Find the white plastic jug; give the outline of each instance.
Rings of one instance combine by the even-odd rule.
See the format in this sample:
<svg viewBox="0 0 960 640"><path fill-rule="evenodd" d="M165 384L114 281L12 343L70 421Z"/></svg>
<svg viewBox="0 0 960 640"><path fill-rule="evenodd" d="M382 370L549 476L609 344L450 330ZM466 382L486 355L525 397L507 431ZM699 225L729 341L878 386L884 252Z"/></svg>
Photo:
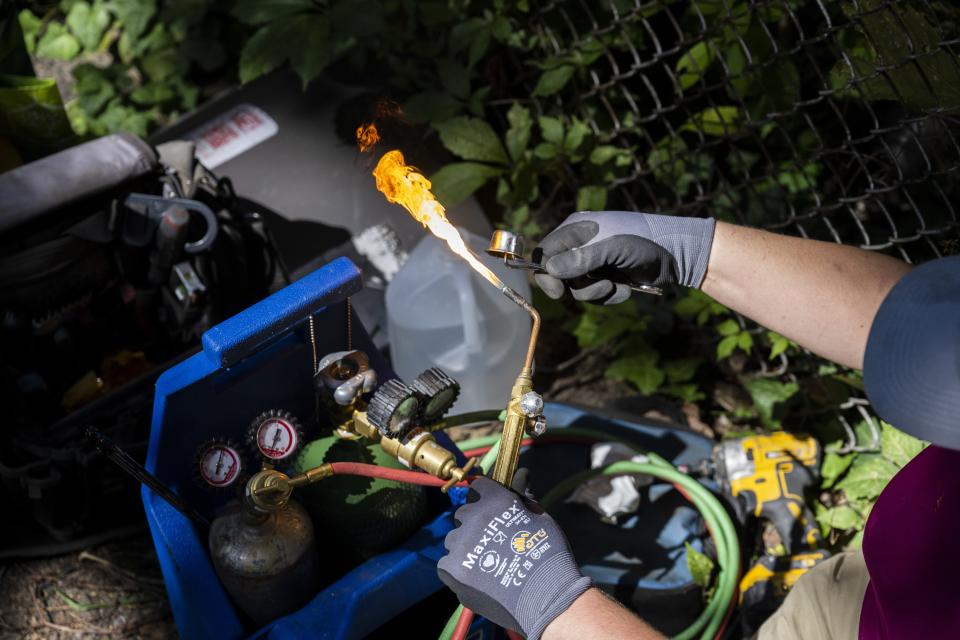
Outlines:
<svg viewBox="0 0 960 640"><path fill-rule="evenodd" d="M530 331L529 315L472 270L464 260L452 253L444 242L429 234L420 241L391 281L386 291L386 306L392 360L396 373L408 383L427 368L438 367L461 383L461 394L451 411L456 413L505 407L513 383L523 362ZM531 294L525 271L509 269L500 261L483 253L487 241L460 228L465 241L503 281L527 299Z"/></svg>

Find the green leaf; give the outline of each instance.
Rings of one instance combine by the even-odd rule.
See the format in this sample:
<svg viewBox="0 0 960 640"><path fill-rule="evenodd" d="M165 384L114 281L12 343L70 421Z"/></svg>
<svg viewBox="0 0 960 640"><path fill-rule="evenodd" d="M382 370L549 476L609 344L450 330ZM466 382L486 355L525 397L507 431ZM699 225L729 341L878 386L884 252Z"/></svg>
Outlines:
<svg viewBox="0 0 960 640"><path fill-rule="evenodd" d="M846 505L835 506L835 507L818 510L817 516L817 520L821 525L825 525L833 529L844 531L856 528L857 529L861 528L864 524L864 520L863 516L850 506Z"/></svg>
<svg viewBox="0 0 960 640"><path fill-rule="evenodd" d="M711 65L716 57L716 52L712 44L707 40L696 44L688 50L681 56L676 65L677 80L681 90L686 90L695 84Z"/></svg>
<svg viewBox="0 0 960 640"><path fill-rule="evenodd" d="M242 23L252 25L261 25L293 16L299 13L312 10L315 6L312 0L236 0L231 13Z"/></svg>
<svg viewBox="0 0 960 640"><path fill-rule="evenodd" d="M706 109L694 115L682 126L680 130L700 132L706 135L720 137L732 134L738 129L740 122L740 112L737 107L729 106L721 106Z"/></svg>
<svg viewBox="0 0 960 640"><path fill-rule="evenodd" d="M54 22L49 24L39 41L36 48L36 55L39 57L65 61L73 59L80 51L80 43L67 30L62 24Z"/></svg>
<svg viewBox="0 0 960 640"><path fill-rule="evenodd" d="M590 133L590 128L582 121L577 118L573 118L571 124L564 137L563 146L564 151L568 154L573 154L580 146L583 142L584 138Z"/></svg>
<svg viewBox="0 0 960 640"><path fill-rule="evenodd" d="M452 207L466 199L489 180L502 174L505 170L490 165L471 162L447 164L430 177L434 193L445 207Z"/></svg>
<svg viewBox="0 0 960 640"><path fill-rule="evenodd" d="M722 360L730 356L736 348L738 340L736 335L731 336L727 336L720 341L717 346L717 361Z"/></svg>
<svg viewBox="0 0 960 640"><path fill-rule="evenodd" d="M825 454L822 463L820 473L822 481L821 486L824 489L830 489L835 483L848 469L856 456L852 453L842 455L832 451Z"/></svg>
<svg viewBox="0 0 960 640"><path fill-rule="evenodd" d="M133 92L130 97L133 102L144 105L153 105L162 103L171 100L175 95L172 87L168 84L153 82L140 87Z"/></svg>
<svg viewBox="0 0 960 640"><path fill-rule="evenodd" d="M666 362L664 367L667 378L671 383L679 383L686 382L692 379L703 360L697 357L690 357L671 360Z"/></svg>
<svg viewBox="0 0 960 640"><path fill-rule="evenodd" d="M741 328L738 322L733 319L727 319L716 326L717 332L722 336L735 336L741 332Z"/></svg>
<svg viewBox="0 0 960 640"><path fill-rule="evenodd" d="M750 395L761 421L768 426L777 424L773 419L775 406L788 400L796 394L800 386L794 382L784 383L774 379L766 378L755 378L744 383L744 387Z"/></svg>
<svg viewBox="0 0 960 640"><path fill-rule="evenodd" d="M792 345L791 341L785 337L772 331L768 331L767 336L771 343L771 348L768 360L772 360L776 358L788 348Z"/></svg>
<svg viewBox="0 0 960 640"><path fill-rule="evenodd" d="M587 349L602 346L633 330L642 331L645 325L643 320L636 312L636 308L631 301L612 307L587 307L580 316L572 333L577 339L579 347Z"/></svg>
<svg viewBox="0 0 960 640"><path fill-rule="evenodd" d="M533 97L546 97L554 94L561 90L569 81L572 77L576 67L569 65L562 65L543 71L532 93Z"/></svg>
<svg viewBox="0 0 960 640"><path fill-rule="evenodd" d="M752 335L746 331L742 331L737 337L738 339L737 344L738 348L742 350L747 353L750 352L754 344Z"/></svg>
<svg viewBox="0 0 960 640"><path fill-rule="evenodd" d="M648 395L655 393L663 383L665 379L664 371L656 366L659 355L650 348L613 361L605 372L605 376L610 379L627 381L636 386L641 393Z"/></svg>
<svg viewBox="0 0 960 640"><path fill-rule="evenodd" d="M899 469L894 463L877 454L860 454L845 477L836 485L837 489L843 490L848 499L873 499L880 495L883 489Z"/></svg>
<svg viewBox="0 0 960 640"><path fill-rule="evenodd" d="M81 1L72 5L66 17L66 24L86 50L95 50L98 46L103 35L110 22L110 15L101 1L95 1L92 7L87 1Z"/></svg>
<svg viewBox="0 0 960 640"><path fill-rule="evenodd" d="M534 155L538 158L545 160L548 160L557 157L560 153L560 149L557 145L550 143L539 143L533 150Z"/></svg>
<svg viewBox="0 0 960 640"><path fill-rule="evenodd" d="M562 145L564 134L564 127L562 121L557 118L546 116L539 116L538 121L544 140L558 146Z"/></svg>
<svg viewBox="0 0 960 640"><path fill-rule="evenodd" d="M295 70L305 83L317 75L335 53L336 42L329 42L330 27L327 17L314 13L302 13L291 18L268 23L258 29L247 41L241 52L239 63L239 75L241 82L246 83L278 67L289 59Z"/></svg>
<svg viewBox="0 0 960 640"><path fill-rule="evenodd" d="M619 158L623 157L632 158L632 154L629 150L613 145L600 145L593 149L589 157L589 161L593 164L598 165L602 165L614 158Z"/></svg>
<svg viewBox="0 0 960 640"><path fill-rule="evenodd" d="M508 161L507 154L498 136L487 122L478 118L464 117L457 117L434 125L438 132L442 143L451 152L464 159L500 163L505 165Z"/></svg>
<svg viewBox="0 0 960 640"><path fill-rule="evenodd" d="M111 0L106 6L121 22L125 32L131 40L136 40L145 30L150 21L156 12L156 0Z"/></svg>
<svg viewBox="0 0 960 640"><path fill-rule="evenodd" d="M712 559L707 555L696 550L689 542L685 542L686 556L687 565L694 582L702 588L706 589L710 586L712 579L715 565Z"/></svg>
<svg viewBox="0 0 960 640"><path fill-rule="evenodd" d="M76 103L88 117L95 117L116 94L115 88L108 78L105 71L90 64L79 64L71 71L75 81L74 88L77 94Z"/></svg>
<svg viewBox="0 0 960 640"><path fill-rule="evenodd" d="M141 62L141 66L144 72L149 79L154 82L161 81L181 76L185 72L187 64L185 60L181 58L177 49L171 48L164 50L151 52L144 56Z"/></svg>
<svg viewBox="0 0 960 640"><path fill-rule="evenodd" d="M690 383L684 384L671 384L663 387L658 391L663 394L675 397L685 402L693 403L702 401L708 396L699 388L697 384Z"/></svg>
<svg viewBox="0 0 960 640"><path fill-rule="evenodd" d="M897 429L885 422L881 421L881 452L883 457L900 467L904 466L925 448L924 442Z"/></svg>
<svg viewBox="0 0 960 640"><path fill-rule="evenodd" d="M299 31L303 34L300 40L301 44L291 55L291 66L299 77L304 88L322 72L331 61L336 52L331 50L331 29L329 20L326 16L314 14L306 14L298 18L300 27Z"/></svg>
<svg viewBox="0 0 960 640"><path fill-rule="evenodd" d="M591 185L580 187L577 195L576 208L577 211L602 211L606 205L607 193L606 187Z"/></svg>
<svg viewBox="0 0 960 640"><path fill-rule="evenodd" d="M37 39L43 24L43 20L35 15L28 9L24 9L19 12L18 17L19 24L24 36L25 45L28 53L33 54L35 53Z"/></svg>
<svg viewBox="0 0 960 640"><path fill-rule="evenodd" d="M507 113L507 118L510 125L505 137L507 149L511 158L516 162L527 148L531 134L532 126L532 120L530 112L528 108L521 106L518 102L514 102Z"/></svg>

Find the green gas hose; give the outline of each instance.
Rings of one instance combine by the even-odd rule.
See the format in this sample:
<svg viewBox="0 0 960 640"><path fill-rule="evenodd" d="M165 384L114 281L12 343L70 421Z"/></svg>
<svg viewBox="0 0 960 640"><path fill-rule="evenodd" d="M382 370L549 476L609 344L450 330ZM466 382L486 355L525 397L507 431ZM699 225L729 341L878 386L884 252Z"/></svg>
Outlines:
<svg viewBox="0 0 960 640"><path fill-rule="evenodd" d="M637 450L647 459L643 462L621 461L602 468L586 470L563 481L544 496L540 504L546 509L586 480L603 475L645 474L671 483L680 488L701 514L716 544L720 569L715 593L696 621L674 638L674 640L711 639L716 636L735 596L740 566L740 548L733 522L720 501L696 480L679 471L665 459L655 454ZM485 471L491 468L499 450L500 436L495 434L457 443L462 450L491 446L478 465ZM636 446L625 440L599 431L577 428L564 428L557 436L581 436L608 441L623 442L636 450ZM463 607L458 606L440 636L440 640L450 640ZM547 442L550 438L549 434L540 438Z"/></svg>

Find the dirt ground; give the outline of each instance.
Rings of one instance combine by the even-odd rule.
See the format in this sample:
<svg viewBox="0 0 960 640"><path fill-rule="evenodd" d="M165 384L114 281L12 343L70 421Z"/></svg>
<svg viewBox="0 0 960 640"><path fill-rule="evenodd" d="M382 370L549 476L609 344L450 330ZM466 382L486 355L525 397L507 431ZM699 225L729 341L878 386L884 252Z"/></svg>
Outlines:
<svg viewBox="0 0 960 640"><path fill-rule="evenodd" d="M0 640L45 638L43 639L132 638L156 639L175 638L177 634L167 600L160 571L149 535L145 532L137 537L54 558L18 562L0 566Z"/></svg>

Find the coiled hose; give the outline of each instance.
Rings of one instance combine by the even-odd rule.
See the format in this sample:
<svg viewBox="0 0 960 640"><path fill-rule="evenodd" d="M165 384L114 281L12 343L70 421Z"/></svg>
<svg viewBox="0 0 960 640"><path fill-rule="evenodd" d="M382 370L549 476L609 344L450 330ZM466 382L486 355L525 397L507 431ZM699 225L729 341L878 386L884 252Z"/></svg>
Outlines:
<svg viewBox="0 0 960 640"><path fill-rule="evenodd" d="M563 481L544 496L540 503L546 510L586 480L603 475L619 475L642 474L651 476L673 484L700 512L715 543L718 555L719 571L716 590L703 612L689 627L674 637L674 640L691 640L695 638L710 640L721 636L737 595L740 566L740 547L733 522L720 501L696 480L678 470L665 459L655 454L641 451L628 441L599 431L577 428L564 428L561 433L547 434L535 442L555 442L571 438L623 442L646 457L646 462L620 461L602 468L586 470ZM481 450L489 447L479 465L485 471L491 468L499 450L500 436L498 434L460 442L459 447L465 451ZM452 615L440 636L440 640L447 640L462 636L454 631L464 629L465 622L460 618L466 612L460 605Z"/></svg>

